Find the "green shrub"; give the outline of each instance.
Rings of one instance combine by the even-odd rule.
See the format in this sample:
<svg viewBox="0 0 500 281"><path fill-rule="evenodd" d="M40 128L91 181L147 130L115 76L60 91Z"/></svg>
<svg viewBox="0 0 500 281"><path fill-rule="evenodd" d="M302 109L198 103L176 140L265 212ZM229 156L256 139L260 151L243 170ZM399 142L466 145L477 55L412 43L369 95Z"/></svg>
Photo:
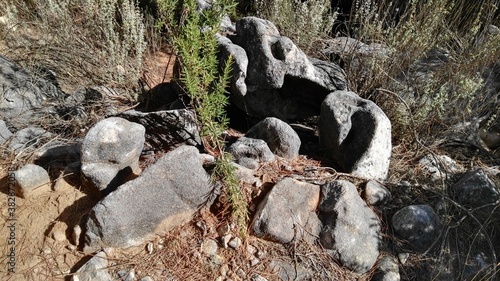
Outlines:
<svg viewBox="0 0 500 281"><path fill-rule="evenodd" d="M222 135L227 128L228 122L225 112L225 108L228 103L228 97L226 93L226 87L230 78L232 59L228 60L223 68L223 72L219 74L219 63L217 59L218 45L216 38L216 34L219 30L222 15L232 14L237 5L231 0L221 0L213 3L211 7L202 11L198 11L197 0L178 1L174 0L165 0L160 2L160 9L175 51L181 66L179 81L186 94L191 99L191 105L195 110L201 130L201 134L205 150L218 158L212 176L215 184L222 183L223 191L227 197L232 210L233 218L239 226L241 231L246 231L247 215L247 208L246 203L240 191L234 168L231 164L230 156L222 151L225 144Z"/></svg>

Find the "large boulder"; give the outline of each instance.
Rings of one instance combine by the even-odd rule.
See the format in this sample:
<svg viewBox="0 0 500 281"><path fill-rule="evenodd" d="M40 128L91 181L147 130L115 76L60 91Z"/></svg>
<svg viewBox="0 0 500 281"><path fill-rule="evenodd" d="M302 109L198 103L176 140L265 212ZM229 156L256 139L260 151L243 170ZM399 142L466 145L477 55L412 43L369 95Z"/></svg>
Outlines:
<svg viewBox="0 0 500 281"><path fill-rule="evenodd" d="M419 251L425 251L429 249L439 236L442 228L440 220L433 208L427 205L411 205L403 208L394 214L392 218L392 226L396 235L405 240L415 249Z"/></svg>
<svg viewBox="0 0 500 281"><path fill-rule="evenodd" d="M318 235L321 228L321 224L315 212L317 206L319 202L320 190L319 186L302 182L289 178L285 178L277 183L267 195L259 206L252 225L253 232L256 236L282 243L288 243L295 239L299 239L304 238L312 243Z"/></svg>
<svg viewBox="0 0 500 281"><path fill-rule="evenodd" d="M189 221L198 208L208 201L213 188L210 183L209 176L203 168L201 158L197 148L190 146L182 146L169 152L159 159L152 165L145 169L141 176L124 184L101 201L91 210L86 227L84 252L88 253L106 247L128 247L137 245L157 235L164 235L174 227Z"/></svg>
<svg viewBox="0 0 500 281"><path fill-rule="evenodd" d="M139 159L144 145L145 137L145 129L142 125L130 122L122 118L112 117L100 121L89 130L83 141L81 152L82 171L85 176L92 181L95 186L106 194L110 192L118 186L121 179L126 176L132 173L139 174Z"/></svg>
<svg viewBox="0 0 500 281"><path fill-rule="evenodd" d="M258 123L249 130L245 135L247 137L257 139L261 139L265 141L273 153L281 157L292 159L299 155L299 151L301 143L299 136L288 124L274 117L268 117Z"/></svg>
<svg viewBox="0 0 500 281"><path fill-rule="evenodd" d="M236 65L231 87L232 91L231 100L237 107L251 115L259 118L276 117L285 121L301 119L318 115L321 102L330 92L338 89L343 90L347 88L347 82L343 70L335 64L308 58L289 38L280 35L275 25L269 21L253 17L244 17L236 23L237 36L231 36L229 40L219 38L222 60L226 61L230 54L235 59Z"/></svg>
<svg viewBox="0 0 500 281"><path fill-rule="evenodd" d="M323 102L321 108L321 113L319 121L320 139L320 145L324 148L327 157L337 162L345 172L349 172L355 175L371 179L382 180L386 179L388 172L391 153L391 125L390 121L384 113L376 104L369 100L363 99L353 92L343 91L337 91L330 94Z"/></svg>
<svg viewBox="0 0 500 281"><path fill-rule="evenodd" d="M141 112L133 110L126 111L115 116L120 117L132 122L140 124L145 127L145 134L146 146L150 148L169 150L185 144L196 146L201 146L201 139L199 135L195 114L191 111L186 109L180 109L178 110L170 110L150 112Z"/></svg>
<svg viewBox="0 0 500 281"><path fill-rule="evenodd" d="M336 180L321 186L321 190L322 198L319 207L319 214L324 226L320 235L320 242L330 255L340 260L341 263L348 268L358 273L364 273L370 270L374 265L379 255L379 247L381 243L381 224L379 219L376 214L372 211L360 197L354 184L343 180Z"/></svg>
<svg viewBox="0 0 500 281"><path fill-rule="evenodd" d="M66 96L59 88L55 79L50 71L38 71L38 73L29 73L13 62L1 56L0 57L0 87L2 90L2 102L0 102L0 118L7 120L10 125L19 129L23 128L38 122L40 117L49 114L56 114L55 108L46 105L52 103L57 103L63 101Z"/></svg>

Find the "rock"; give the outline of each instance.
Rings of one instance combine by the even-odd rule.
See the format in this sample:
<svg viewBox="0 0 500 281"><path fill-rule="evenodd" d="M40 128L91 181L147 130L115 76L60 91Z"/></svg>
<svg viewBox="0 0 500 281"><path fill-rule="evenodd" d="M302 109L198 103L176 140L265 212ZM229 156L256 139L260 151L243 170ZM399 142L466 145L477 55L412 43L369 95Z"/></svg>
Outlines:
<svg viewBox="0 0 500 281"><path fill-rule="evenodd" d="M475 208L494 203L500 198L499 192L494 184L482 170L478 169L479 170L470 171L462 175L456 183L450 187L450 189L453 199L460 204L467 208Z"/></svg>
<svg viewBox="0 0 500 281"><path fill-rule="evenodd" d="M267 279L258 274L254 274L253 276L252 274L251 281L267 281Z"/></svg>
<svg viewBox="0 0 500 281"><path fill-rule="evenodd" d="M199 207L213 199L209 196L213 190L207 174L202 166L198 150L191 146L181 146L163 156L150 166L137 178L124 184L118 189L110 194L101 201L91 210L86 227L85 244L84 251L88 253L103 247L127 247L137 245L158 235L164 235L171 229L190 220Z"/></svg>
<svg viewBox="0 0 500 281"><path fill-rule="evenodd" d="M341 68L332 63L310 59L288 38L280 35L276 27L269 21L253 17L244 17L236 23L237 35L227 39L219 39L222 61L226 61L229 54L235 58L236 65L231 84L232 93L231 100L235 105L248 114L259 118L276 117L285 121L307 118L318 114L321 102L328 93L338 89L345 90L347 86L345 74Z"/></svg>
<svg viewBox="0 0 500 281"><path fill-rule="evenodd" d="M127 270L119 270L117 273L119 280L126 281L134 281L135 279L135 272L133 269L129 271Z"/></svg>
<svg viewBox="0 0 500 281"><path fill-rule="evenodd" d="M73 93L69 95L65 98L64 102L59 104L56 109L60 118L66 121L73 122L71 123L86 124L91 117L91 114L99 108L104 106L104 99L103 95L97 90L90 88L79 88Z"/></svg>
<svg viewBox="0 0 500 281"><path fill-rule="evenodd" d="M411 205L403 208L394 214L392 218L392 226L396 235L405 240L416 250L424 252L429 249L439 236L441 231L441 223L433 208L427 205Z"/></svg>
<svg viewBox="0 0 500 281"><path fill-rule="evenodd" d="M241 165L247 168L252 169L256 169L259 165L259 163L266 162L270 162L274 160L274 155L271 151L268 146L263 140L241 137L234 143L229 147L228 152L232 154L236 162Z"/></svg>
<svg viewBox="0 0 500 281"><path fill-rule="evenodd" d="M8 128L4 120L0 120L0 145L4 144L13 134Z"/></svg>
<svg viewBox="0 0 500 281"><path fill-rule="evenodd" d="M240 238L239 237L235 237L233 238L229 241L228 246L234 249L238 249L242 244L242 242Z"/></svg>
<svg viewBox="0 0 500 281"><path fill-rule="evenodd" d="M66 96L59 88L52 74L39 68L38 73L29 73L13 62L0 55L0 87L2 90L2 101L0 104L0 116L9 121L9 125L19 129L29 126L33 124L38 124L41 118L47 115L55 114L55 110L49 106L49 104L63 101Z"/></svg>
<svg viewBox="0 0 500 281"><path fill-rule="evenodd" d="M147 276L142 278L138 281L153 281L153 279L151 277Z"/></svg>
<svg viewBox="0 0 500 281"><path fill-rule="evenodd" d="M391 123L385 114L377 105L370 101L361 98L353 92L341 91L336 91L329 95L322 104L319 122L320 138L320 145L325 149L327 157L335 161L341 166L344 171L366 178L380 180L385 180L388 172L391 153Z"/></svg>
<svg viewBox="0 0 500 281"><path fill-rule="evenodd" d="M377 216L365 203L358 194L356 187L352 183L342 180L336 180L321 186L321 190L322 198L319 207L319 215L324 226L320 235L320 243L332 257L339 259L342 264L349 269L361 274L370 270L375 263L379 254L379 249L381 242L381 225Z"/></svg>
<svg viewBox="0 0 500 281"><path fill-rule="evenodd" d="M315 212L317 206L319 201L320 190L319 186L307 183L300 182L290 178L285 178L278 182L265 197L259 206L254 218L251 228L255 236L281 243L287 243L291 242L295 239L299 240L303 238L312 243L318 235L321 228L321 224Z"/></svg>
<svg viewBox="0 0 500 281"><path fill-rule="evenodd" d="M201 139L199 135L198 128L195 115L191 110L183 109L177 110L170 110L150 112L142 112L131 110L115 115L129 121L140 124L145 127L146 136L145 134L146 146L158 150L167 150L167 151L185 144L196 146L201 146Z"/></svg>
<svg viewBox="0 0 500 281"><path fill-rule="evenodd" d="M399 267L397 261L394 257L388 256L383 256L379 261L377 267L377 269L374 275L371 280L372 281L399 281L400 279Z"/></svg>
<svg viewBox="0 0 500 281"><path fill-rule="evenodd" d="M109 281L113 280L111 276L107 271L108 263L107 256L102 250L95 255L80 268L76 272L72 277L72 281Z"/></svg>
<svg viewBox="0 0 500 281"><path fill-rule="evenodd" d="M9 149L16 152L16 153L22 150L30 148L35 148L44 140L51 137L51 134L45 130L41 128L35 127L30 127L19 130L14 134L9 144Z"/></svg>
<svg viewBox="0 0 500 281"><path fill-rule="evenodd" d="M28 198L43 193L50 192L50 178L46 170L40 166L33 164L26 164L26 165L14 172L15 176L16 187L16 191L17 195L23 198Z"/></svg>
<svg viewBox="0 0 500 281"><path fill-rule="evenodd" d="M114 190L119 184L124 177L132 173L139 174L139 158L142 151L145 139L144 134L146 129L141 125L130 122L124 119L116 117L112 117L100 121L89 130L83 141L81 152L82 171L85 176L90 179L99 190L106 194Z"/></svg>
<svg viewBox="0 0 500 281"><path fill-rule="evenodd" d="M219 46L219 61L224 64L226 63L230 55L234 61L232 72L232 77L230 82L231 92L234 93L233 98L239 99L238 104L243 104L244 100L243 98L247 92L247 87L245 81L247 76L248 60L247 54L243 48L237 45L232 43L231 40L226 37L217 34L217 39Z"/></svg>
<svg viewBox="0 0 500 281"><path fill-rule="evenodd" d="M372 180L371 180L366 183L366 184L363 195L364 195L364 198L368 205L374 206L378 206L385 205L391 201L392 200L392 196L389 190L386 189L383 185L376 181Z"/></svg>
<svg viewBox="0 0 500 281"><path fill-rule="evenodd" d="M445 155L440 155L428 154L419 160L419 163L426 174L429 177L434 181L439 181L448 179L452 175L463 172L464 168L455 161L449 157Z"/></svg>
<svg viewBox="0 0 500 281"><path fill-rule="evenodd" d="M42 147L36 150L34 154L37 164L47 167L54 167L58 165L62 167L66 166L72 163L79 162L81 158L81 140L70 140L66 141L51 141L47 143Z"/></svg>
<svg viewBox="0 0 500 281"><path fill-rule="evenodd" d="M303 266L299 264L295 265L288 262L274 259L270 262L268 266L270 270L280 278L279 280L288 281L292 281L311 280L311 276L307 269Z"/></svg>
<svg viewBox="0 0 500 281"><path fill-rule="evenodd" d="M208 256L213 256L217 253L218 247L217 243L215 240L209 239L207 239L203 241L201 245L201 252Z"/></svg>
<svg viewBox="0 0 500 281"><path fill-rule="evenodd" d="M268 117L258 123L249 130L245 135L247 138L261 139L265 141L272 152L277 155L284 158L292 159L298 156L301 143L300 139L296 132L286 123L274 117Z"/></svg>

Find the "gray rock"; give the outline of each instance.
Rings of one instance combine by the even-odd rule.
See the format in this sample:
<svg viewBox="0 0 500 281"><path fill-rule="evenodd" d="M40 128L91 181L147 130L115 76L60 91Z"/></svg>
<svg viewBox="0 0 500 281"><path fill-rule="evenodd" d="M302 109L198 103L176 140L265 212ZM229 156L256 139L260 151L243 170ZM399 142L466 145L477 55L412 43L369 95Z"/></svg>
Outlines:
<svg viewBox="0 0 500 281"><path fill-rule="evenodd" d="M375 263L379 254L379 247L381 243L381 238L380 231L381 225L377 216L365 203L358 194L356 187L352 183L341 180L337 180L326 184L321 187L322 198L319 207L320 218L324 226L320 235L320 242L330 255L340 260L341 263L348 268L358 273L364 273L370 270Z"/></svg>
<svg viewBox="0 0 500 281"><path fill-rule="evenodd" d="M124 281L134 281L135 279L135 272L132 268L132 270L119 270L117 273L119 280Z"/></svg>
<svg viewBox="0 0 500 281"><path fill-rule="evenodd" d="M234 143L228 148L228 152L232 154L235 160L235 162L247 168L252 169L256 169L260 163L265 162L270 162L274 160L274 155L269 148L265 141L258 139L254 139L245 137L241 137Z"/></svg>
<svg viewBox="0 0 500 281"><path fill-rule="evenodd" d="M164 235L171 229L190 220L199 207L211 200L210 196L212 189L209 181L209 177L203 168L198 150L191 146L182 146L167 153L144 171L140 177L126 183L103 199L91 210L86 227L85 244L84 251L88 253L103 247L127 247L137 245L147 240L151 240L156 235Z"/></svg>
<svg viewBox="0 0 500 281"><path fill-rule="evenodd" d="M455 161L449 157L445 155L440 155L428 154L419 160L419 164L427 175L434 181L439 181L448 179L452 175L463 172L464 168Z"/></svg>
<svg viewBox="0 0 500 281"><path fill-rule="evenodd" d="M116 117L110 117L99 122L90 129L83 141L81 154L82 171L85 176L90 179L97 188L105 193L110 192L118 186L120 180L127 175L133 173L138 173L140 169L138 161L144 145L145 137L145 128L141 125Z"/></svg>
<svg viewBox="0 0 500 281"><path fill-rule="evenodd" d="M53 108L49 109L49 104L63 101L66 96L58 87L52 74L48 71L44 71L40 68L36 73L29 73L13 62L1 56L0 57L0 86L2 93L2 102L0 102L0 117L9 120L9 125L19 128L25 127L39 123L39 118L49 113L55 113Z"/></svg>
<svg viewBox="0 0 500 281"><path fill-rule="evenodd" d="M303 238L312 243L316 238L321 228L321 224L315 212L317 206L319 201L320 190L319 186L307 183L300 182L290 178L285 178L278 182L265 197L259 206L255 216L251 227L255 236L282 243L288 243L294 240Z"/></svg>
<svg viewBox="0 0 500 281"><path fill-rule="evenodd" d="M261 139L265 141L273 153L281 157L292 159L298 156L301 143L300 139L296 132L286 123L274 117L268 117L258 123L249 130L245 135L247 137L257 139Z"/></svg>
<svg viewBox="0 0 500 281"><path fill-rule="evenodd" d="M0 120L0 145L4 144L13 134L8 128L4 120Z"/></svg>
<svg viewBox="0 0 500 281"><path fill-rule="evenodd" d="M199 135L195 114L191 111L186 109L181 109L177 110L172 110L149 112L142 112L130 110L115 116L126 119L126 120L140 124L144 126L146 130L146 145L152 148L157 149L171 150L172 149L185 144L196 146L201 146L201 139Z"/></svg>
<svg viewBox="0 0 500 281"><path fill-rule="evenodd" d="M371 280L374 281L399 281L400 279L399 267L397 261L394 257L390 256L383 256L379 261L377 265L377 269L374 275Z"/></svg>
<svg viewBox="0 0 500 281"><path fill-rule="evenodd" d="M243 104L244 100L243 99L247 92L247 87L245 81L247 76L248 60L247 54L243 48L237 45L232 43L231 40L226 37L216 34L219 46L220 55L219 59L222 63L226 63L230 55L233 59L234 63L232 71L232 76L230 84L231 88L231 92L235 93L232 98L240 98L239 104Z"/></svg>
<svg viewBox="0 0 500 281"><path fill-rule="evenodd" d="M270 270L280 278L279 280L288 281L294 281L311 280L311 275L303 265L297 264L292 264L288 262L279 260L272 260L268 266Z"/></svg>
<svg viewBox="0 0 500 281"><path fill-rule="evenodd" d="M64 166L68 165L72 163L79 162L81 158L81 140L69 140L67 141L51 141L47 143L43 146L35 151L34 155L37 163L43 166L48 166L52 167L58 165Z"/></svg>
<svg viewBox="0 0 500 281"><path fill-rule="evenodd" d="M321 102L328 93L334 90L347 88L345 73L337 65L308 58L289 38L280 35L276 27L269 21L253 17L244 17L236 23L237 35L230 37L231 40L219 40L221 47L224 51L221 61L225 61L230 54L235 58L237 67L231 85L232 92L231 101L242 110L253 116L261 118L272 116L286 121L290 120L307 118L318 114Z"/></svg>
<svg viewBox="0 0 500 281"><path fill-rule="evenodd" d="M433 208L427 205L411 205L403 208L394 214L392 218L392 226L396 235L405 240L415 249L419 251L425 251L430 248L439 236L441 231L441 223L439 218Z"/></svg>
<svg viewBox="0 0 500 281"><path fill-rule="evenodd" d="M92 112L104 105L104 99L103 95L98 90L90 88L79 88L73 93L67 96L64 101L56 106L57 111L59 116L64 120L75 123L84 124L88 123L91 116Z"/></svg>
<svg viewBox="0 0 500 281"><path fill-rule="evenodd" d="M20 197L25 198L31 197L36 194L50 191L50 178L47 171L43 168L37 165L33 164L27 164L15 172L16 188L16 192Z"/></svg>
<svg viewBox="0 0 500 281"><path fill-rule="evenodd" d="M201 247L201 252L208 256L212 256L216 254L218 249L218 246L216 241L212 239L206 239L202 242Z"/></svg>
<svg viewBox="0 0 500 281"><path fill-rule="evenodd" d="M376 181L372 180L371 180L366 183L365 189L363 194L364 198L368 205L375 206L379 206L384 205L388 203L392 200L392 196L389 190L386 189L383 185Z"/></svg>
<svg viewBox="0 0 500 281"><path fill-rule="evenodd" d="M111 281L113 280L107 269L108 264L107 256L102 250L95 255L80 268L77 271L72 277L72 281Z"/></svg>
<svg viewBox="0 0 500 281"><path fill-rule="evenodd" d="M9 148L17 153L25 149L29 149L36 148L46 139L51 137L51 134L45 130L41 128L35 127L29 127L20 130L15 133L14 134L9 144Z"/></svg>
<svg viewBox="0 0 500 281"><path fill-rule="evenodd" d="M458 181L458 182L451 186L450 190L456 202L468 208L475 208L496 202L500 197L499 192L494 184L482 170L478 169L479 170L470 171L462 175Z"/></svg>
<svg viewBox="0 0 500 281"><path fill-rule="evenodd" d="M336 91L329 95L322 104L319 123L320 137L320 145L325 149L327 157L337 162L345 171L362 177L379 180L385 180L388 172L391 153L391 124L389 120L382 110L375 104L371 101L361 98L353 92L341 91Z"/></svg>

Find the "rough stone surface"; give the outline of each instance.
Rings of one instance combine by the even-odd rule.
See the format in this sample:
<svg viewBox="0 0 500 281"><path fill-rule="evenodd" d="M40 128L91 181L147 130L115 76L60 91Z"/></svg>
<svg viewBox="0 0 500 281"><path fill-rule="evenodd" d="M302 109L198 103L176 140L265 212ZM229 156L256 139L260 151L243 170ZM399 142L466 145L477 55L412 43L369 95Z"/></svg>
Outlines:
<svg viewBox="0 0 500 281"><path fill-rule="evenodd" d="M358 194L356 187L352 183L342 180L338 180L326 184L321 187L322 198L319 207L320 218L324 226L320 235L320 242L330 255L340 260L341 263L348 268L358 273L364 273L370 270L375 263L379 254L379 247L381 243L380 229L381 225L377 216L365 203Z"/></svg>
<svg viewBox="0 0 500 281"><path fill-rule="evenodd" d="M440 155L428 154L419 160L419 165L421 165L423 169L430 178L434 181L439 181L448 179L452 175L463 172L464 168L455 161L449 157L445 155Z"/></svg>
<svg viewBox="0 0 500 281"><path fill-rule="evenodd" d="M37 122L39 117L49 113L55 113L53 109L49 109L45 104L62 101L67 96L59 88L52 73L50 71L39 69L38 73L29 73L13 62L0 55L0 87L2 90L2 101L0 104L0 118L4 118L4 120L8 120L10 125L20 129L28 126Z"/></svg>
<svg viewBox="0 0 500 281"><path fill-rule="evenodd" d="M147 147L158 149L163 149L168 150L186 144L196 146L201 146L201 139L197 128L196 119L192 111L185 109L181 109L177 110L172 110L149 112L141 112L132 110L124 112L115 116L143 125L146 131L145 138Z"/></svg>
<svg viewBox="0 0 500 281"><path fill-rule="evenodd" d="M216 241L212 239L207 239L203 241L201 245L201 252L208 256L212 256L216 254L218 249L218 246Z"/></svg>
<svg viewBox="0 0 500 281"><path fill-rule="evenodd" d="M465 207L470 208L474 208L479 207L496 202L500 197L499 192L494 184L484 172L485 171L479 169L479 170L470 171L462 175L458 181L450 189L454 199Z"/></svg>
<svg viewBox="0 0 500 281"><path fill-rule="evenodd" d="M377 269L374 275L371 280L372 281L399 281L400 279L399 267L397 261L394 257L390 256L383 256L379 261L377 267Z"/></svg>
<svg viewBox="0 0 500 281"><path fill-rule="evenodd" d="M274 117L268 117L258 123L249 130L245 135L247 137L257 139L261 139L265 141L273 153L281 157L292 159L299 155L299 151L301 143L299 136L288 124Z"/></svg>
<svg viewBox="0 0 500 281"><path fill-rule="evenodd" d="M392 226L397 236L405 240L415 249L421 251L425 251L430 247L439 236L441 229L441 223L436 213L433 208L427 205L411 205L403 208L394 214L392 218Z"/></svg>
<svg viewBox="0 0 500 281"><path fill-rule="evenodd" d="M363 193L364 198L368 205L377 206L384 205L388 203L392 200L392 196L389 190L386 189L383 185L376 181L372 180L371 180L366 183L365 189Z"/></svg>
<svg viewBox="0 0 500 281"><path fill-rule="evenodd" d="M317 236L321 228L321 224L315 212L317 206L319 201L320 190L319 186L307 183L300 182L290 178L285 178L277 183L265 197L259 206L254 218L253 223L251 227L255 236L282 243L288 243L295 239L299 239L304 238L312 243Z"/></svg>
<svg viewBox="0 0 500 281"><path fill-rule="evenodd" d="M270 270L280 278L279 280L288 281L294 281L311 280L311 274L304 267L299 264L295 265L285 261L277 260L277 259L271 261L268 266Z"/></svg>
<svg viewBox="0 0 500 281"><path fill-rule="evenodd" d="M50 178L46 170L40 166L33 164L27 164L15 172L16 188L16 192L20 197L27 198L37 194L50 191Z"/></svg>
<svg viewBox="0 0 500 281"><path fill-rule="evenodd" d="M13 134L8 128L4 120L0 120L0 145L4 144Z"/></svg>
<svg viewBox="0 0 500 281"><path fill-rule="evenodd" d="M109 273L107 269L108 265L107 255L102 251L101 251L95 255L80 268L77 271L72 277L72 281L112 281L113 279Z"/></svg>
<svg viewBox="0 0 500 281"><path fill-rule="evenodd" d="M14 134L9 144L9 147L12 151L19 152L22 150L29 148L37 148L41 141L51 136L52 135L42 128L34 127L29 127L20 130L15 133Z"/></svg>
<svg viewBox="0 0 500 281"><path fill-rule="evenodd" d="M104 247L127 247L137 245L148 239L153 238L155 234L162 235L174 227L189 221L198 208L211 200L210 195L212 191L208 176L202 165L198 150L191 146L182 146L167 153L144 171L140 177L126 183L103 199L91 210L86 227L85 244L84 251L88 253Z"/></svg>
<svg viewBox="0 0 500 281"><path fill-rule="evenodd" d="M363 99L353 92L341 91L336 91L329 95L322 104L319 123L320 135L320 144L325 149L327 156L338 163L345 171L361 177L379 180L385 180L388 172L391 153L391 124L389 120L382 110L375 104L369 100Z"/></svg>
<svg viewBox="0 0 500 281"><path fill-rule="evenodd" d="M269 162L274 160L274 155L269 148L265 141L258 139L254 139L245 137L241 137L234 143L229 147L228 152L232 154L235 160L235 162L247 168L252 169L256 169L259 165L259 163L265 162Z"/></svg>
<svg viewBox="0 0 500 281"><path fill-rule="evenodd" d="M236 23L237 36L229 36L229 40L219 39L220 47L223 51L221 61L225 61L230 54L234 57L237 65L233 74L231 100L237 107L251 115L259 118L274 117L287 121L306 118L318 114L321 102L327 94L334 90L347 88L345 74L342 69L335 64L308 58L289 38L280 35L276 27L269 21L253 17L244 17Z"/></svg>
<svg viewBox="0 0 500 281"><path fill-rule="evenodd" d="M81 153L82 171L85 176L90 179L99 190L107 193L115 189L118 185L120 180L127 175L133 172L138 173L139 169L138 161L144 145L145 137L145 128L141 125L130 122L122 118L112 117L103 120L99 122L90 129L84 139Z"/></svg>

